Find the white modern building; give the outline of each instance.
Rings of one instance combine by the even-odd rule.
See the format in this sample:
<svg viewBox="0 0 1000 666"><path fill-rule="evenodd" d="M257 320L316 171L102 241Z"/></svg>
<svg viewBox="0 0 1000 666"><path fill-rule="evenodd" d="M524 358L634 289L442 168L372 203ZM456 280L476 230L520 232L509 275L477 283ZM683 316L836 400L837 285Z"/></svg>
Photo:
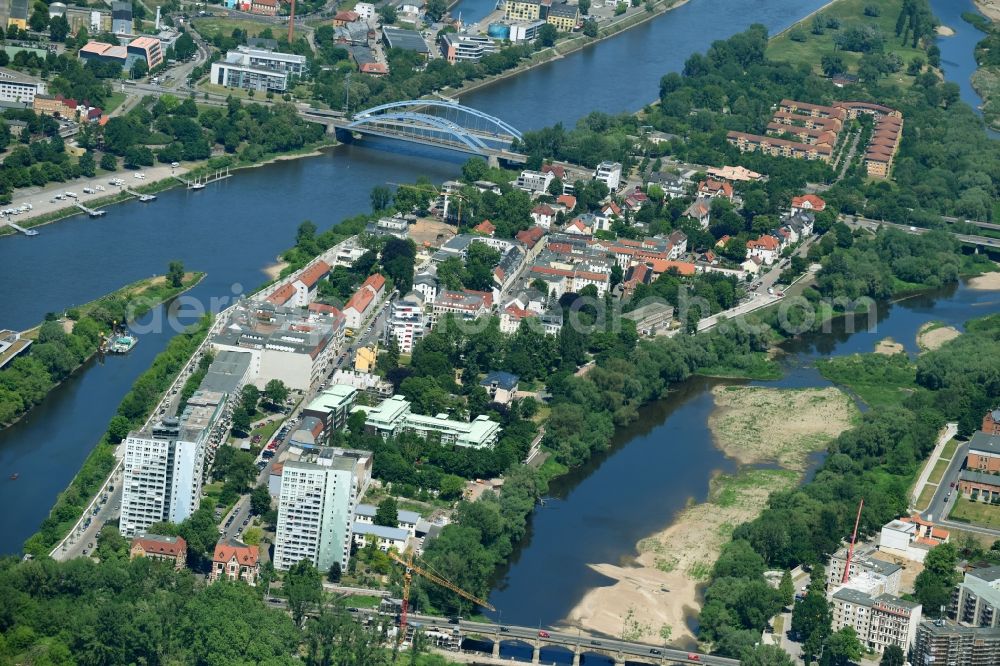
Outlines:
<svg viewBox="0 0 1000 666"><path fill-rule="evenodd" d="M36 95L46 95L46 82L25 75L19 72L0 67L0 102L11 102L31 106Z"/></svg>
<svg viewBox="0 0 1000 666"><path fill-rule="evenodd" d="M210 78L211 83L227 87L261 91L271 90L284 93L289 87L290 77L303 75L308 68L305 56L277 52L241 46L227 53L225 59L212 64Z"/></svg>
<svg viewBox="0 0 1000 666"><path fill-rule="evenodd" d="M555 177L552 172L541 172L529 170L523 170L515 183L515 187L533 194L545 194L549 185Z"/></svg>
<svg viewBox="0 0 1000 666"><path fill-rule="evenodd" d="M441 56L451 64L462 62L477 62L487 55L498 52L499 48L494 40L488 36L449 33L440 37Z"/></svg>
<svg viewBox="0 0 1000 666"><path fill-rule="evenodd" d="M287 570L301 560L309 560L323 573L336 563L346 570L350 556L354 511L360 490L357 470L359 459L339 454L332 448L321 448L302 456L297 460L284 462L281 472L280 490L278 497L278 517L275 536L274 565L278 570Z"/></svg>
<svg viewBox="0 0 1000 666"><path fill-rule="evenodd" d="M362 21L367 21L375 17L376 11L374 4L367 2L358 2L354 7L353 11L357 13L359 17Z"/></svg>
<svg viewBox="0 0 1000 666"><path fill-rule="evenodd" d="M602 182L613 192L619 188L621 181L622 169L622 165L616 162L604 161L599 164L595 171L594 179Z"/></svg>
<svg viewBox="0 0 1000 666"><path fill-rule="evenodd" d="M123 463L122 499L119 529L123 535L130 536L143 532L152 524L164 521L181 523L198 509L204 474L206 452L212 432L225 407L225 394L199 390L189 401L180 419L165 419L148 431L130 433L124 442L125 452Z"/></svg>
<svg viewBox="0 0 1000 666"><path fill-rule="evenodd" d="M443 444L472 448L493 448L501 430L498 423L489 419L486 415L481 415L470 422L449 419L445 413L432 416L415 414L410 411L410 404L402 395L395 395L375 407L356 405L351 412L360 410L365 412L366 418L365 426L368 431L379 434L384 438L407 432L416 434L424 438L435 437Z"/></svg>
<svg viewBox="0 0 1000 666"><path fill-rule="evenodd" d="M417 341L421 339L428 328L429 318L425 315L423 298L419 293L412 292L391 304L390 316L386 323L387 335L395 339L401 353L411 353Z"/></svg>
<svg viewBox="0 0 1000 666"><path fill-rule="evenodd" d="M953 601L952 616L960 622L973 626L993 628L1000 627L1000 565L972 570L966 573L963 582L959 585Z"/></svg>

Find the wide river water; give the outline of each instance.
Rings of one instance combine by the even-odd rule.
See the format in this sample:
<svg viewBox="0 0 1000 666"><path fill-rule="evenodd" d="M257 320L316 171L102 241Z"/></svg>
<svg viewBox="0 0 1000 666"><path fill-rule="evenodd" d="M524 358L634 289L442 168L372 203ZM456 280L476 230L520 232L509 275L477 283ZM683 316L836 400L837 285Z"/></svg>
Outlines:
<svg viewBox="0 0 1000 666"><path fill-rule="evenodd" d="M264 281L262 270L292 241L300 221L311 218L322 229L369 208L369 192L376 184L412 181L421 174L439 182L455 176L463 160L446 154L389 143L339 146L317 157L288 161L248 170L199 192L166 191L152 204L128 203L112 207L104 219L75 218L41 228L39 237L0 237L0 327L24 329L40 321L45 313L83 303L142 277L164 272L168 262L179 258L189 270L207 270L208 276L189 294L207 306L212 298L225 300ZM617 436L612 450L554 484L549 501L534 514L531 533L499 578L491 599L509 623L548 624L561 620L588 588L603 582L586 564L620 560L633 554L635 541L662 528L689 499L704 499L712 473L732 467L712 445L705 422L712 405L706 382L694 380L669 398L644 410L642 418ZM823 0L693 0L688 4L604 42L463 97L461 102L495 115L526 131L560 122L569 127L590 111L621 112L635 110L655 98L660 76L680 69L688 56L759 21L774 34L824 4ZM58 492L69 483L131 385L173 335L173 328L155 326L163 312L151 312L139 344L128 356L90 364L62 386L20 423L0 433L0 535L0 553L16 552L48 512ZM786 361L788 373L778 386L821 384L810 364L815 355L871 350L876 339L889 335L911 345L919 324L934 318L957 324L997 306L991 295L962 288L886 307L876 332L822 335L802 344ZM960 34L941 41L948 78L963 81L970 75L971 50L979 35L963 22L945 19ZM941 17L962 11L966 2L931 1ZM974 93L966 86L962 97L975 105Z"/></svg>

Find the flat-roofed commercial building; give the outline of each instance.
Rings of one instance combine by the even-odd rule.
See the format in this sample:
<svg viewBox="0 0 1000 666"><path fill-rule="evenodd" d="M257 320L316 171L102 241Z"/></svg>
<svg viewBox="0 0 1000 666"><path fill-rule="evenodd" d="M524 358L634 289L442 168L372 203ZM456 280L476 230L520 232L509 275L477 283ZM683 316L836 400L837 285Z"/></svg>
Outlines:
<svg viewBox="0 0 1000 666"><path fill-rule="evenodd" d="M18 103L30 107L33 103L36 95L44 95L46 91L46 83L40 80L6 68L0 68L0 101Z"/></svg>
<svg viewBox="0 0 1000 666"><path fill-rule="evenodd" d="M164 59L160 40L156 38L143 36L132 40L127 46L127 54L134 56L138 59L141 58L146 62L147 67L151 70L163 63Z"/></svg>
<svg viewBox="0 0 1000 666"><path fill-rule="evenodd" d="M265 303L247 303L234 310L227 325L211 340L215 351L250 352L251 362L248 376L260 389L273 379L281 380L289 389L306 390L319 381L343 341L344 331L344 318L337 313L289 308Z"/></svg>
<svg viewBox="0 0 1000 666"><path fill-rule="evenodd" d="M450 33L440 37L441 52L443 57L451 64L459 62L477 62L485 56L498 51L497 43L491 38L485 36Z"/></svg>
<svg viewBox="0 0 1000 666"><path fill-rule="evenodd" d="M355 404L358 393L358 389L348 385L335 384L324 390L303 410L302 415L306 417L310 416L318 419L322 422L327 439L334 430L345 427L351 407Z"/></svg>

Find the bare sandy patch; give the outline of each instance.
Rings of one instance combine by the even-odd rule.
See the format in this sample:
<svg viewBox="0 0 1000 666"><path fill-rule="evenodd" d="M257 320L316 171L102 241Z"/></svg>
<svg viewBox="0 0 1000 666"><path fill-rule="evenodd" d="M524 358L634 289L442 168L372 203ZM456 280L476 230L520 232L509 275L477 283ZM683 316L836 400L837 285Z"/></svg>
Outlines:
<svg viewBox="0 0 1000 666"><path fill-rule="evenodd" d="M409 233L410 237L418 247L438 247L455 235L455 231L452 226L436 218L419 218L410 228Z"/></svg>
<svg viewBox="0 0 1000 666"><path fill-rule="evenodd" d="M700 584L705 582L723 545L730 540L733 527L759 515L771 492L792 487L798 480L798 474L780 470L746 470L734 477L723 476L713 480L710 502L689 507L668 528L636 544L639 554L633 565L591 564L594 570L614 580L611 585L589 590L562 624L592 632L639 641L655 643L662 641L661 629L670 627L669 643L687 642L695 639L687 626L687 617L700 611L701 601Z"/></svg>
<svg viewBox="0 0 1000 666"><path fill-rule="evenodd" d="M937 36L948 37L954 36L955 32L952 28L944 25L939 25L936 29Z"/></svg>
<svg viewBox="0 0 1000 666"><path fill-rule="evenodd" d="M712 391L716 407L709 419L708 424L720 449L743 464L756 464L766 462L776 462L785 469L804 471L808 455L824 449L829 442L851 425L859 411L848 396L837 388L791 390L741 386L716 386Z"/></svg>
<svg viewBox="0 0 1000 666"><path fill-rule="evenodd" d="M922 351L930 351L938 349L947 342L960 336L961 332L953 326L944 326L936 322L928 322L919 329L916 340L918 345Z"/></svg>
<svg viewBox="0 0 1000 666"><path fill-rule="evenodd" d="M267 275L270 280L276 280L280 277L281 273L289 264L283 261L278 262L264 268L263 272Z"/></svg>
<svg viewBox="0 0 1000 666"><path fill-rule="evenodd" d="M967 286L972 289L979 290L1000 290L1000 272L993 271L973 278L967 281Z"/></svg>
<svg viewBox="0 0 1000 666"><path fill-rule="evenodd" d="M993 21L1000 21L1000 1L996 0L975 0L975 4L981 13Z"/></svg>
<svg viewBox="0 0 1000 666"><path fill-rule="evenodd" d="M716 407L708 422L719 448L742 463L778 462L784 469L744 469L734 476L723 475L713 479L709 501L687 507L667 528L639 542L635 562L592 564L594 570L615 581L607 586L589 590L568 616L563 624L613 636L655 643L661 641L661 628L670 627L670 642L692 640L685 618L698 612L701 606L700 584L706 581L723 545L730 540L734 527L759 515L771 492L793 486L801 480L808 454L823 449L836 435L850 427L858 411L847 395L835 388L794 390L759 387L717 386L713 391Z"/></svg>
<svg viewBox="0 0 1000 666"><path fill-rule="evenodd" d="M887 337L877 343L875 349L875 353L887 355L893 355L899 353L905 353L905 347L900 343L895 342L891 337Z"/></svg>

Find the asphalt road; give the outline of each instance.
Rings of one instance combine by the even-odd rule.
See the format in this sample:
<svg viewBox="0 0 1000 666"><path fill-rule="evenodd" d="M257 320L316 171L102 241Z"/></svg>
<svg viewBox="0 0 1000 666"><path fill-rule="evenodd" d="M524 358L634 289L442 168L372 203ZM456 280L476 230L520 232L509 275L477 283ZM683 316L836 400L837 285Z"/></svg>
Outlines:
<svg viewBox="0 0 1000 666"><path fill-rule="evenodd" d="M349 345L345 346L331 364L321 385L327 383L337 369L351 365L355 351L360 347L369 345L377 341L381 342L384 334L384 323L387 316L389 304L398 293L394 292L384 300L377 313L366 326L361 334L354 337ZM241 537L243 532L249 525L251 515L249 495L243 495L231 511L223 516L219 526L221 538L225 540ZM267 485L274 463L289 446L288 442L293 430L291 426L284 436L279 438L276 431L275 437L279 442L274 456L266 461L266 465L259 472L255 485ZM296 407L282 420L287 424L294 424L299 420L301 411L322 391L318 386L314 386L304 394Z"/></svg>
<svg viewBox="0 0 1000 666"><path fill-rule="evenodd" d="M860 217L856 217L844 216L846 223L850 226L860 227L874 231L880 226L892 227L906 232L912 234L921 235L932 230L924 228L905 225ZM994 247L1000 249L1000 240L983 236L963 234L952 232L948 232L961 242L984 246Z"/></svg>
<svg viewBox="0 0 1000 666"><path fill-rule="evenodd" d="M937 489L928 507L921 515L925 520L940 522L946 518L951 506L957 497L953 485L957 485L959 474L965 462L968 446L967 442L958 446L945 473L942 477Z"/></svg>
<svg viewBox="0 0 1000 666"><path fill-rule="evenodd" d="M572 650L579 645L581 652L601 651L657 660L661 657L677 662L704 664L711 666L739 666L739 660L674 649L667 647L613 639L576 632L561 632L553 630L541 630L537 627L527 627L476 622L462 620L457 625L466 637L477 635L487 640L514 641L531 644L540 638L544 645L559 645ZM452 633L457 626L444 617L409 614L407 622L420 624L424 629ZM283 598L267 597L266 602L270 607L283 609L287 608L287 603ZM348 611L357 619L373 616L387 617L366 609Z"/></svg>

